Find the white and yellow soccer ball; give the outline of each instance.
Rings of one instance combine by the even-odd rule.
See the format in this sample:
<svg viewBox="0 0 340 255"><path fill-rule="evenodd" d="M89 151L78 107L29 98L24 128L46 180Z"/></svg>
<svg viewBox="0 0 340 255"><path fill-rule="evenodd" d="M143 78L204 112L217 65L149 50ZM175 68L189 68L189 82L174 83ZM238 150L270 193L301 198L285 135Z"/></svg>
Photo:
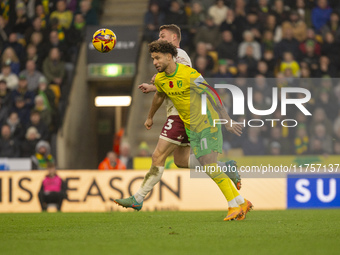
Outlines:
<svg viewBox="0 0 340 255"><path fill-rule="evenodd" d="M93 35L92 43L96 50L97 50L102 53L106 53L111 51L115 46L116 44L117 38L113 31L109 30L111 29L102 28L102 29L97 30Z"/></svg>

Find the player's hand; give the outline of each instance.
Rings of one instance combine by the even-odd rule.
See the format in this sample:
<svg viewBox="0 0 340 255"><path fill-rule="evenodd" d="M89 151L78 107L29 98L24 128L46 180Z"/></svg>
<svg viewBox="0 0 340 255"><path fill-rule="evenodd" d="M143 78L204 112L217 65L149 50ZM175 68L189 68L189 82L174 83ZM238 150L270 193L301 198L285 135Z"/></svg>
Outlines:
<svg viewBox="0 0 340 255"><path fill-rule="evenodd" d="M144 125L148 131L149 130L150 130L153 124L153 120L148 118L145 122Z"/></svg>
<svg viewBox="0 0 340 255"><path fill-rule="evenodd" d="M232 133L238 136L241 136L243 127L242 126L241 124L238 124L231 121L232 122L225 125L225 126L228 132Z"/></svg>
<svg viewBox="0 0 340 255"><path fill-rule="evenodd" d="M143 83L137 87L142 91L142 92L147 94L147 93L151 92L155 92L157 90L155 86L150 84L144 83Z"/></svg>

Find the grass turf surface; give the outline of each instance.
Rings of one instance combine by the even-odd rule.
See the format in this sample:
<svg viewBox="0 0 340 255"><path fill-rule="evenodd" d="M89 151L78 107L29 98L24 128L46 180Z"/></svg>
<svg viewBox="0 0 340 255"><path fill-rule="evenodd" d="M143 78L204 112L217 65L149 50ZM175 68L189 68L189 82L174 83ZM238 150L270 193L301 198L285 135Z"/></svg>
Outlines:
<svg viewBox="0 0 340 255"><path fill-rule="evenodd" d="M247 220L241 221L223 222L226 212L171 212L167 211L157 212L124 212L102 213L49 213L27 214L0 214L0 254L122 254L254 254L340 254L340 210L289 210L287 211L251 211L247 216Z"/></svg>

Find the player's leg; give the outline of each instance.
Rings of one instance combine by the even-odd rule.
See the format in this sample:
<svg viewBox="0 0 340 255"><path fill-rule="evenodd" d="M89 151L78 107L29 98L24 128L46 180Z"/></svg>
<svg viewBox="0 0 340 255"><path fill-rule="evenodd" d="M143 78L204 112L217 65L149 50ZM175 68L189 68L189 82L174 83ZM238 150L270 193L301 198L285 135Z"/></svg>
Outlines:
<svg viewBox="0 0 340 255"><path fill-rule="evenodd" d="M164 167L166 159L174 150L177 146L177 145L161 138L160 138L154 151L152 157L152 165L149 171L145 176L143 182L141 186L135 195L134 195L137 201L138 202L142 202L144 198L160 180L164 171Z"/></svg>
<svg viewBox="0 0 340 255"><path fill-rule="evenodd" d="M177 140L181 145L176 148L174 152L174 161L177 167L194 169L198 166L202 166L196 158L194 154L190 154L190 148L187 148L188 145L190 145L189 139L185 129L183 121L177 116L172 116L172 130L171 128L172 139ZM231 160L226 162L222 162L218 161L217 163L234 183L238 190L241 188L241 179L238 173L236 163L236 162Z"/></svg>
<svg viewBox="0 0 340 255"><path fill-rule="evenodd" d="M217 161L217 165L221 167L221 168L232 181L239 191L241 188L241 178L237 170L236 162L233 160L232 160L225 162ZM190 154L188 159L187 166L185 167L192 169L196 169L196 166L201 166L200 162L197 160L194 154Z"/></svg>
<svg viewBox="0 0 340 255"><path fill-rule="evenodd" d="M174 151L173 156L174 154L174 162L177 167L182 168L189 168L189 164L188 163L190 156L190 150L191 150L190 146L177 146ZM194 156L193 153L192 155Z"/></svg>
<svg viewBox="0 0 340 255"><path fill-rule="evenodd" d="M124 199L116 199L113 201L124 207L130 207L136 210L141 210L143 203L144 198L160 180L164 171L164 165L167 157L173 152L177 145L161 138L160 138L154 151L152 157L152 165L147 173L144 178L143 182L140 187L138 191L132 196L128 198Z"/></svg>
<svg viewBox="0 0 340 255"><path fill-rule="evenodd" d="M217 164L217 155L222 152L222 144L223 140L222 135L220 128L216 129L212 129L208 128L199 133L191 132L190 135L194 153L201 165L203 165L206 172L213 180L218 186L222 192L228 202L229 207L228 214L224 220L231 220L235 219L239 216L243 215L242 208L238 204L235 199L235 195L239 195L237 191L224 171Z"/></svg>

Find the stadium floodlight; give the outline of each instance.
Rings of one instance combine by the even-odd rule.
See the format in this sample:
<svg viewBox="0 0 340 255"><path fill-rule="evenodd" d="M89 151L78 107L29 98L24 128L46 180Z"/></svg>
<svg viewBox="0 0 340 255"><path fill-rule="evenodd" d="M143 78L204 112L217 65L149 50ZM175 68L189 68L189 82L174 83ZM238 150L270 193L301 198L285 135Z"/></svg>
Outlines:
<svg viewBox="0 0 340 255"><path fill-rule="evenodd" d="M130 106L131 102L131 96L98 96L96 97L95 98L95 106L98 107L111 107L126 106Z"/></svg>

